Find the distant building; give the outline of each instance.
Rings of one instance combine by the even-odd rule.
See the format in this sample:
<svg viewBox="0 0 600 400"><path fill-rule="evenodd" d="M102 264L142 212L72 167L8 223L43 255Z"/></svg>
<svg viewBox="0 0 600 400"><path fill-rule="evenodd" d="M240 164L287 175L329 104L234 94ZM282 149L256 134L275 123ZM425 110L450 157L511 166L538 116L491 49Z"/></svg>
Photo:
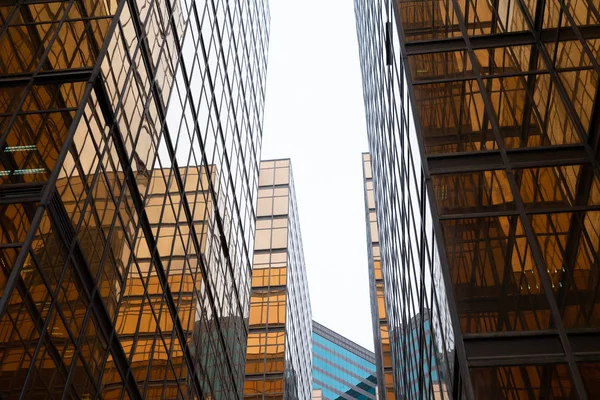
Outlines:
<svg viewBox="0 0 600 400"><path fill-rule="evenodd" d="M311 398L311 343L312 317L293 180L290 159L262 161L260 167L256 228L252 282L244 398L253 400L274 399L304 400Z"/></svg>
<svg viewBox="0 0 600 400"><path fill-rule="evenodd" d="M370 351L314 321L313 322L312 344L313 354L313 400L359 399L364 400L377 399L377 380L374 354Z"/></svg>

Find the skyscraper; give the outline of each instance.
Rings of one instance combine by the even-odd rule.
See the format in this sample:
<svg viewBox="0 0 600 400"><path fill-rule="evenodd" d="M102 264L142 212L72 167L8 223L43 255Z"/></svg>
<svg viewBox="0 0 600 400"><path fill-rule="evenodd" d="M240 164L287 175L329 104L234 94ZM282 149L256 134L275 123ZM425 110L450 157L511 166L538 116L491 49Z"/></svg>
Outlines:
<svg viewBox="0 0 600 400"><path fill-rule="evenodd" d="M311 374L312 365L311 348L312 315L295 192L290 159L261 161L260 168L251 298L244 398L257 400L274 399L299 400L310 399L312 379Z"/></svg>
<svg viewBox="0 0 600 400"><path fill-rule="evenodd" d="M267 1L223 2L71 0L51 2L34 0L25 2L4 2L0 9L0 347L0 398L140 399L167 398L225 399L242 398L252 253L260 151L269 19Z"/></svg>
<svg viewBox="0 0 600 400"><path fill-rule="evenodd" d="M592 2L500 0L495 2L355 0L355 7L374 186L396 396L402 398L432 397L427 374L416 385L405 385L400 374L425 357L414 358L406 337L409 321L428 310L432 329L424 329L426 318L419 318L418 343L428 344L427 335L440 355L442 370L450 371L448 393L454 398L482 399L595 398L600 392L600 322L598 289L600 285L599 140L597 100L600 28L598 6Z"/></svg>
<svg viewBox="0 0 600 400"><path fill-rule="evenodd" d="M447 380L450 376L450 371L445 370L444 355L434 341L436 334L432 325L429 310L425 309L415 315L406 323L391 330L392 336L397 339L396 347L402 348L404 353L404 361L396 367L400 369L397 374L401 380L397 384L404 388L405 396L421 396L437 400L449 397ZM395 399L394 382L390 337L390 329L388 325L386 306L385 290L380 253L375 200L373 188L372 172L369 153L362 153L365 199L365 209L369 263L370 294L377 373L379 384L380 399Z"/></svg>
<svg viewBox="0 0 600 400"><path fill-rule="evenodd" d="M377 221L370 155L369 153L362 153L365 200L365 213L367 240L368 256L369 282L371 309L377 378L379 398L391 400L395 399L394 392L393 373L389 332L387 314L385 302L385 291L382 270Z"/></svg>
<svg viewBox="0 0 600 400"><path fill-rule="evenodd" d="M313 361L313 400L358 399L362 400L377 399L377 380L374 354L366 349L320 324L313 321L312 343Z"/></svg>

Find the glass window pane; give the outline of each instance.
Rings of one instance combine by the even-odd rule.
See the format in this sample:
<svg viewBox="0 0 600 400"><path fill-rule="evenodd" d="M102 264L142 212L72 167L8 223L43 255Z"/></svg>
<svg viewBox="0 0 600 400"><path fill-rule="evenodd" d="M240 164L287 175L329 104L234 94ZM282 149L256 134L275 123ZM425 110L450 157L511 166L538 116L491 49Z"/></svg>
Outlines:
<svg viewBox="0 0 600 400"><path fill-rule="evenodd" d="M538 399L542 398L553 399L574 399L575 394L567 364L549 364L547 365L507 366L484 368L471 368L471 375L476 399Z"/></svg>
<svg viewBox="0 0 600 400"><path fill-rule="evenodd" d="M522 224L518 216L486 217L442 221L447 256L463 332L470 333L548 329L550 326L550 312L540 280Z"/></svg>
<svg viewBox="0 0 600 400"><path fill-rule="evenodd" d="M497 145L487 116L484 110L484 103L477 82L474 80L464 81L415 85L414 89L418 114L422 129L422 135L427 152L431 154L478 151L496 149Z"/></svg>
<svg viewBox="0 0 600 400"><path fill-rule="evenodd" d="M442 215L450 214L473 213L503 211L515 209L514 200L505 170L494 170L460 174L437 175L432 178L438 212Z"/></svg>

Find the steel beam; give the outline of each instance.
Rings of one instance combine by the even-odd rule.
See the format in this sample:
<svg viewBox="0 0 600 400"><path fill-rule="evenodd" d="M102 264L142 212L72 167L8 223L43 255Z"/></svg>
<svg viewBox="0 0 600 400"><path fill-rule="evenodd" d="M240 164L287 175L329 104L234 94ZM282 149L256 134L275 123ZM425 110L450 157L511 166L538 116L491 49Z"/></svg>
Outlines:
<svg viewBox="0 0 600 400"><path fill-rule="evenodd" d="M24 74L15 74L0 76L0 88L20 86L25 86L33 80L33 85L40 85L59 84L75 82L88 82L93 72L93 68L78 68L80 69L58 70L49 70L39 71L38 73Z"/></svg>
<svg viewBox="0 0 600 400"><path fill-rule="evenodd" d="M518 32L498 33L484 35L470 36L469 39L473 50L515 46L532 45L536 43L535 38L531 31L522 31ZM454 51L463 51L467 49L466 43L462 37L452 37L454 38L414 41L405 43L406 55L410 56L419 54L438 53ZM540 38L542 42L555 42L557 35L560 41L567 41L578 40L578 38L570 27L544 29L540 33ZM585 39L596 39L600 38L600 25L579 26L580 32Z"/></svg>
<svg viewBox="0 0 600 400"><path fill-rule="evenodd" d="M567 146L555 146L514 149L505 149L511 166L515 168L529 168L584 164L589 164L589 158L584 145L569 145ZM501 152L497 150L488 150L479 152L465 153L452 153L427 156L427 161L431 175L492 170L504 168Z"/></svg>
<svg viewBox="0 0 600 400"><path fill-rule="evenodd" d="M549 363L566 363L566 355L562 347L557 330L548 330L544 331L504 332L497 333L469 334L463 335L470 366L479 367L502 365L527 365ZM581 360L592 358L597 360L600 356L600 343L597 330L569 332L569 337L574 355Z"/></svg>

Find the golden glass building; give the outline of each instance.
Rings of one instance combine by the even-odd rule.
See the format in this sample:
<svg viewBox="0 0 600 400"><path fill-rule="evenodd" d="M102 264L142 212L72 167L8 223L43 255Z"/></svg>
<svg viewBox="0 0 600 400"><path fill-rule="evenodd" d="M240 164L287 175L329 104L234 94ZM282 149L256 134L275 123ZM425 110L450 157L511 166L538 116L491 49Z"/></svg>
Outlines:
<svg viewBox="0 0 600 400"><path fill-rule="evenodd" d="M299 400L310 399L312 388L312 315L295 193L290 159L261 161L258 196L256 230L252 276L252 286L244 395L244 399L261 400L272 399Z"/></svg>
<svg viewBox="0 0 600 400"><path fill-rule="evenodd" d="M61 0L1 1L0 14L0 399L231 399L242 398L255 222L269 19L267 1L223 2L164 0Z"/></svg>
<svg viewBox="0 0 600 400"><path fill-rule="evenodd" d="M600 107L598 87L600 68L600 15L598 2L573 0L503 0L491 1L457 0L355 0L355 8L381 257L396 398L433 398L430 369L419 365L437 351L442 370L447 372L448 398L464 399L592 399L600 397ZM403 371L421 368L416 386ZM420 355L414 354L412 334L416 334Z"/></svg>

